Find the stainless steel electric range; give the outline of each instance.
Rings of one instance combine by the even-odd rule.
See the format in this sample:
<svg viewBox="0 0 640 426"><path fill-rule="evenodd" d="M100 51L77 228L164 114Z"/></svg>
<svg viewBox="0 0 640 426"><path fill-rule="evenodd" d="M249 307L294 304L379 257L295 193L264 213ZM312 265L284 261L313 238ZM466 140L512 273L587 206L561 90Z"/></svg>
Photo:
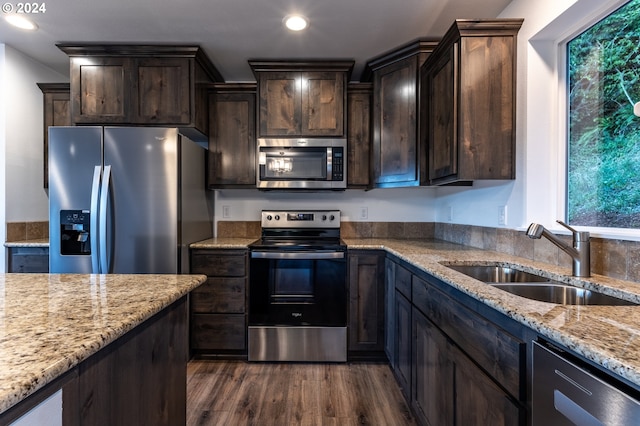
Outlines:
<svg viewBox="0 0 640 426"><path fill-rule="evenodd" d="M248 351L248 361L345 362L347 355L347 273L346 246L340 239L340 210L312 211L287 211L262 211L261 218L262 230L260 239L250 245L250 261Z"/></svg>

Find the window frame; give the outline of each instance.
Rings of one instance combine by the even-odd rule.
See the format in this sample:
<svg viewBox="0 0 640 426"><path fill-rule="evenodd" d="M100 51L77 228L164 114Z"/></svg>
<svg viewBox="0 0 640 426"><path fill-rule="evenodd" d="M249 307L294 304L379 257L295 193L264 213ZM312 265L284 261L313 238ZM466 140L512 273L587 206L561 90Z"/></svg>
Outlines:
<svg viewBox="0 0 640 426"><path fill-rule="evenodd" d="M575 26L569 29L557 39L556 47L557 51L557 97L559 115L557 129L558 145L557 143L558 176L559 180L558 185L556 209L556 216L563 221L567 221L568 197L568 171L569 149L569 120L568 85L568 43L573 39L631 1L632 0L615 0L588 15L577 20ZM640 229L570 225L582 231L589 231L592 235L605 238L609 237L640 241Z"/></svg>

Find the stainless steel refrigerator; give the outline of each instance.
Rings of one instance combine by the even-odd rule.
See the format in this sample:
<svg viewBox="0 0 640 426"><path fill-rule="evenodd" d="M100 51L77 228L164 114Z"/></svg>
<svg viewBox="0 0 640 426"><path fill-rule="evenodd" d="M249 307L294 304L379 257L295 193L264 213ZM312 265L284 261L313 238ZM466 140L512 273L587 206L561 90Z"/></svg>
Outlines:
<svg viewBox="0 0 640 426"><path fill-rule="evenodd" d="M212 237L212 211L205 185L205 149L179 133L177 128L123 127L49 127L49 175L50 273L189 273L188 247L190 243Z"/></svg>

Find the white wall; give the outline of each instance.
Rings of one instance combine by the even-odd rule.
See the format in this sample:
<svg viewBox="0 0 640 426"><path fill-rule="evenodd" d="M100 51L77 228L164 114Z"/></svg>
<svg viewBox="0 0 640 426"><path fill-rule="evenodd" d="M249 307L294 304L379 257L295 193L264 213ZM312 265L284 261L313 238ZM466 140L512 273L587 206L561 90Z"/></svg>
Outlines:
<svg viewBox="0 0 640 426"><path fill-rule="evenodd" d="M6 120L5 116L6 112L6 100L5 67L5 45L0 42L0 170L6 170ZM6 241L6 225L4 227L6 214L6 197L5 174L0 172L0 243ZM0 273L6 272L5 249L3 244L0 248Z"/></svg>
<svg viewBox="0 0 640 426"><path fill-rule="evenodd" d="M369 191L351 190L333 192L264 192L256 190L224 190L216 191L215 202L215 220L229 220L252 221L260 220L260 211L264 209L340 209L343 221L395 221L418 222L435 220L434 195L434 188L412 188L378 189ZM362 217L362 208L367 209L367 218ZM229 217L222 217L225 209L229 211Z"/></svg>
<svg viewBox="0 0 640 426"><path fill-rule="evenodd" d="M5 127L6 141L6 165L5 169L6 189L5 203L6 213L6 222L23 221L48 221L48 198L43 186L43 96L36 82L66 82L68 78L37 62L7 45L5 51L5 74L3 78L5 98L7 106Z"/></svg>
<svg viewBox="0 0 640 426"><path fill-rule="evenodd" d="M0 44L0 198L3 202L0 210L0 242L6 241L6 223L20 221L48 221L48 198L43 186L43 100L42 93L35 83L40 82L66 82L68 78L46 67L7 45ZM3 243L0 247L0 258L5 260L6 252ZM0 272L5 272L5 261L0 263Z"/></svg>

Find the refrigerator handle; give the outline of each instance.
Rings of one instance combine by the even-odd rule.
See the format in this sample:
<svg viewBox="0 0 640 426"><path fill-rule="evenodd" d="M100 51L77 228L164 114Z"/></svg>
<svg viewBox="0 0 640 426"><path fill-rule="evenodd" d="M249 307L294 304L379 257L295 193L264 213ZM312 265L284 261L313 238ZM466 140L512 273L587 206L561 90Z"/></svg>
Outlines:
<svg viewBox="0 0 640 426"><path fill-rule="evenodd" d="M100 236L98 227L99 219L99 212L98 208L99 206L100 192L101 166L95 166L94 169L91 194L90 215L90 230L91 228L90 242L92 273L99 273L99 244Z"/></svg>
<svg viewBox="0 0 640 426"><path fill-rule="evenodd" d="M99 210L100 214L99 222L100 248L99 246L100 262L100 273L109 273L109 268L107 246L108 234L107 236L108 201L110 192L111 166L107 164L104 168L103 176L100 193L100 206Z"/></svg>

